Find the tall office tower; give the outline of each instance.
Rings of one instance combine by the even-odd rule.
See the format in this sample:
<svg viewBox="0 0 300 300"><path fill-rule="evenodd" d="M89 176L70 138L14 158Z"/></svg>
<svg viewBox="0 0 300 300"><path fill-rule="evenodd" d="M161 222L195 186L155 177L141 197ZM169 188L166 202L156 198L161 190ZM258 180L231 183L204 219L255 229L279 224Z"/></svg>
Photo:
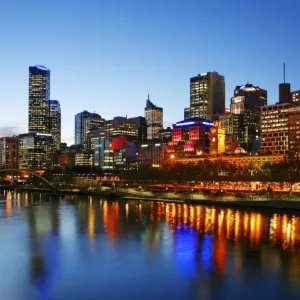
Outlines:
<svg viewBox="0 0 300 300"><path fill-rule="evenodd" d="M279 104L265 106L261 107L261 135L262 139L261 142L260 151L265 152L270 152L273 154L288 154L289 150L289 109L294 106L289 103L277 103Z"/></svg>
<svg viewBox="0 0 300 300"><path fill-rule="evenodd" d="M100 128L104 126L104 121L105 121L99 114L95 113L91 113L87 111L82 111L84 112L78 113L75 117L75 144L77 145L82 144L87 150L88 146L88 134L90 130L94 130Z"/></svg>
<svg viewBox="0 0 300 300"><path fill-rule="evenodd" d="M147 124L147 140L154 140L159 138L158 132L163 128L163 108L157 106L153 104L150 100L149 96L148 94L148 98L146 102L145 113L145 117Z"/></svg>
<svg viewBox="0 0 300 300"><path fill-rule="evenodd" d="M83 135L84 129L83 127L84 121L88 116L89 118L90 113L88 111L84 111L80 113L79 112L76 116L75 114L75 145L83 145Z"/></svg>
<svg viewBox="0 0 300 300"><path fill-rule="evenodd" d="M53 139L53 150L60 149L61 139L61 110L59 101L55 100L48 100L49 112L49 130L48 132L52 135Z"/></svg>
<svg viewBox="0 0 300 300"><path fill-rule="evenodd" d="M232 120L233 126L232 132L234 137L241 145L245 150L250 151L255 150L255 141L258 141L260 136L260 107L267 105L267 91L257 86L252 85L247 83L246 85L241 86L237 86L234 91L234 97L231 98L230 112L232 116Z"/></svg>
<svg viewBox="0 0 300 300"><path fill-rule="evenodd" d="M14 169L18 168L18 159L19 141L18 137L4 137L0 138L0 169Z"/></svg>
<svg viewBox="0 0 300 300"><path fill-rule="evenodd" d="M209 120L213 120L217 115L224 113L225 107L225 81L224 76L220 75L216 72L209 72L200 74L196 77L190 78L190 107L184 109L184 118L187 119L197 117L204 118Z"/></svg>
<svg viewBox="0 0 300 300"><path fill-rule="evenodd" d="M273 154L281 154L286 155L293 156L300 152L300 109L299 104L295 105L291 103L278 103L274 105L265 106L261 107L261 124L262 138L260 150L263 152L270 152Z"/></svg>
<svg viewBox="0 0 300 300"><path fill-rule="evenodd" d="M300 105L300 90L296 90L298 91L291 92L291 100L293 104Z"/></svg>
<svg viewBox="0 0 300 300"><path fill-rule="evenodd" d="M104 126L105 119L100 116L99 114L95 113L90 113L90 115L83 119L83 145L85 149L90 149L89 144L90 146L89 139L89 132L93 130L96 130L100 128L103 128Z"/></svg>
<svg viewBox="0 0 300 300"><path fill-rule="evenodd" d="M34 66L30 66L29 69L29 119L28 128L29 132L34 132L49 133L49 108L47 100L50 100L50 70L43 66L38 65Z"/></svg>
<svg viewBox="0 0 300 300"><path fill-rule="evenodd" d="M28 133L19 135L19 169L45 169L49 168L52 164L53 156L53 139L51 134L38 133L34 132Z"/></svg>
<svg viewBox="0 0 300 300"><path fill-rule="evenodd" d="M138 130L138 139L137 141L139 145L143 144L147 142L147 123L145 118L140 116L138 117L129 118L128 121L132 122L133 124L137 126Z"/></svg>

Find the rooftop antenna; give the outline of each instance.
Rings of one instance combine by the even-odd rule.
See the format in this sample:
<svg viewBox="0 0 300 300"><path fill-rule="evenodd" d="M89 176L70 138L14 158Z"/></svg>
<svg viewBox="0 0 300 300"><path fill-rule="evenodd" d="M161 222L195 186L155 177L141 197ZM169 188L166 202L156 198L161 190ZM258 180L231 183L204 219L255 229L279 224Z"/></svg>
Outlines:
<svg viewBox="0 0 300 300"><path fill-rule="evenodd" d="M284 84L285 82L285 62L283 66L284 78Z"/></svg>

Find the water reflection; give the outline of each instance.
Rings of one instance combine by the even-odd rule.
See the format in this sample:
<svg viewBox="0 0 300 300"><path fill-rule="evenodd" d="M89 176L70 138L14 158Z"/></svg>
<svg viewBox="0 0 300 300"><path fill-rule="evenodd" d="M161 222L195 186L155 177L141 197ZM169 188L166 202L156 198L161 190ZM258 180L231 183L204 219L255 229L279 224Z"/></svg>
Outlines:
<svg viewBox="0 0 300 300"><path fill-rule="evenodd" d="M253 211L182 204L133 201L110 201L93 197L83 199L67 197L64 201L44 202L44 196L29 194L16 194L6 193L6 203L0 207L0 234L12 229L15 220L20 227L20 221L27 229L27 243L14 239L13 235L9 235L11 251L16 251L17 247L27 248L25 257L28 264L28 292L24 298L21 293L12 298L10 294L5 295L7 299L35 299L36 291L41 299L60 299L58 295L72 296L90 289L94 290L96 300L100 288L96 283L91 287L86 283L80 292L75 288L74 293L65 287L72 282L72 286L86 281L79 274L88 274L86 279L107 281L107 275L117 278L115 284L119 286L119 293L133 293L128 287L133 283L129 279L147 294L153 292L154 286L161 291L161 295L169 295L170 290L175 293L173 299L226 299L223 293L228 290L236 296L227 299L250 298L264 299L270 296L264 288L260 295L254 295L253 286L267 285L273 299L290 299L300 296L299 284L300 280L300 217L295 215L272 213L261 213ZM41 205L31 206L37 200L41 201ZM118 289L114 292L108 289L118 299ZM146 284L151 275L152 287ZM245 290L249 291L248 296L243 296ZM0 296L3 283L0 281Z"/></svg>

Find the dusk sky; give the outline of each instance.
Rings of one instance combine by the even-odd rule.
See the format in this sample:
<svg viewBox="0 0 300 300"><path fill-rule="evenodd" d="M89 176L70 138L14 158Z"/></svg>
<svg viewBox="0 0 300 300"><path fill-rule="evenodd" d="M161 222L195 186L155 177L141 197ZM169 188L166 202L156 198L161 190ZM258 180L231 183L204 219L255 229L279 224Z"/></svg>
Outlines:
<svg viewBox="0 0 300 300"><path fill-rule="evenodd" d="M107 120L116 116L143 116L148 90L153 103L164 108L164 124L168 126L183 119L184 108L189 106L189 78L203 72L216 71L225 76L226 86L226 106L228 107L235 86L245 84L247 81L268 90L268 104L278 102L278 84L283 81L283 62L286 62L286 78L294 90L300 90L300 61L299 20L300 2L296 0L275 1L271 0L218 0L214 1L192 0L105 0L53 0L49 1L23 0L2 0L0 7L0 29L1 33L0 52L0 99L1 103L0 136L28 132L28 66L38 64L46 65L51 71L51 99L60 101L62 109L62 140L71 145L74 141L74 115L84 109L97 112Z"/></svg>

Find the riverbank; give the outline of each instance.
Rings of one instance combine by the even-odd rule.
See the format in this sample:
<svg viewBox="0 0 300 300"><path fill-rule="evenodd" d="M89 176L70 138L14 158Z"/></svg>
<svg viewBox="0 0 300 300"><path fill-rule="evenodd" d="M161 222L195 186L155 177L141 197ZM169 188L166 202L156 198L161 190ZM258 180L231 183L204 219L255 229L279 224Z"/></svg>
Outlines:
<svg viewBox="0 0 300 300"><path fill-rule="evenodd" d="M112 191L111 189L99 190L92 189L87 187L81 189L75 188L64 188L58 189L54 195L56 197L63 197L67 195L74 195L95 196L106 197L114 199L133 200L143 201L166 202L175 203L196 204L213 205L227 207L238 207L262 209L263 208L281 210L300 211L300 198L296 196L292 198L287 196L279 197L254 197L250 195L243 198L238 198L231 196L224 196L208 195L206 196L199 194L180 195L168 192L164 193L141 192L137 192L132 189L116 189L116 191ZM7 190L18 192L42 192L51 194L51 190L47 189L24 187L9 187Z"/></svg>
<svg viewBox="0 0 300 300"><path fill-rule="evenodd" d="M300 213L300 201L296 200L286 199L250 199L252 200L246 199L230 199L232 200L226 199L218 199L218 197L209 198L205 199L184 199L186 200L176 199L159 198L149 197L129 196L125 196L120 199L127 200L154 201L159 202L181 203L190 204L194 204L213 205L227 207L238 207L236 206L247 208L263 208L280 210L299 211Z"/></svg>

